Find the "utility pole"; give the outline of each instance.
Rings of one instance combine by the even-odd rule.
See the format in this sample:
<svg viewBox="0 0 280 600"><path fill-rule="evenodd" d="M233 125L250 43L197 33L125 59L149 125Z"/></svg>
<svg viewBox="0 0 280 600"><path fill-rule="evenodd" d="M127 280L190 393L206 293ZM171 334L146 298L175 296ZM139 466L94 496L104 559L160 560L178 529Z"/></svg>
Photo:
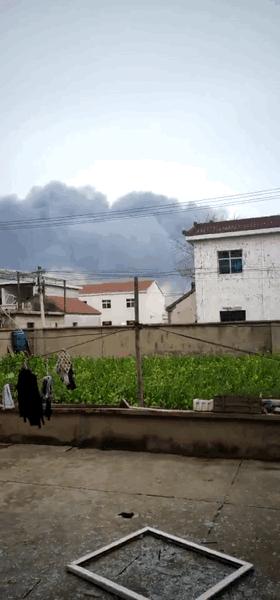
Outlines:
<svg viewBox="0 0 280 600"><path fill-rule="evenodd" d="M20 274L21 273L17 272L17 289L18 305L18 311L21 310L21 296L20 279Z"/></svg>
<svg viewBox="0 0 280 600"><path fill-rule="evenodd" d="M64 296L64 314L66 314L66 280L63 280Z"/></svg>
<svg viewBox="0 0 280 600"><path fill-rule="evenodd" d="M142 370L141 350L140 341L140 334L141 326L139 322L139 284L138 277L134 277L134 299L135 329L135 352L136 358L137 380L137 393L139 405L143 407L144 405L143 383Z"/></svg>
<svg viewBox="0 0 280 600"><path fill-rule="evenodd" d="M44 329L46 326L45 316L44 301L44 283L43 276L42 276L44 272L40 266L38 266L37 273L37 280L38 290L40 302L40 308L41 318L42 328Z"/></svg>

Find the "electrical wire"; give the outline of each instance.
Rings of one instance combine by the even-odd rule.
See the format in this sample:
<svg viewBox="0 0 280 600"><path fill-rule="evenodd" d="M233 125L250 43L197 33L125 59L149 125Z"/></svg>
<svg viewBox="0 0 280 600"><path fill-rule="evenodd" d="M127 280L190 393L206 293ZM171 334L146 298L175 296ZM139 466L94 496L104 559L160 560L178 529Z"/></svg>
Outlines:
<svg viewBox="0 0 280 600"><path fill-rule="evenodd" d="M32 219L21 219L9 221L2 221L0 224L0 230L4 231L25 229L42 229L52 227L56 227L74 225L78 225L116 220L121 220L129 218L139 218L172 214L178 212L182 213L195 212L201 210L224 208L228 206L236 206L280 199L280 188L263 190L228 196L222 196L186 202L175 202L164 204L150 205L146 207L136 207L122 210L108 209L107 211L91 213L80 213L65 215L54 217L39 217Z"/></svg>

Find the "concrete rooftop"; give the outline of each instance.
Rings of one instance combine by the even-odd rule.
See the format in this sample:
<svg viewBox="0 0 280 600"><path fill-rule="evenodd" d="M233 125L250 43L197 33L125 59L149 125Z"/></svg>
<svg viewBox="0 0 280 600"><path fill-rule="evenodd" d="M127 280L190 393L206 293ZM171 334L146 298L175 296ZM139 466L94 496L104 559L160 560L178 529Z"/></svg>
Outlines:
<svg viewBox="0 0 280 600"><path fill-rule="evenodd" d="M90 597L111 600L113 596L64 571L67 563L144 526L152 526L254 563L256 571L220 597L226 600L252 599L257 600L280 600L280 574L280 464L275 463L235 460L213 460L143 453L111 452L63 447L32 445L1 445L0 450L0 598L7 600L23 599L34 600L85 600ZM124 585L133 584L133 576L140 592L149 591L152 599L162 598L191 600L195 597L190 590L176 588L177 583L167 559L159 566L153 565L152 579L157 568L164 591L157 593L149 579L148 564L140 582L136 575L138 554L132 562L133 548L118 559L123 561L122 570L117 559L107 559L107 576L111 569L115 579ZM125 519L119 516L122 511L134 512L133 519Z"/></svg>

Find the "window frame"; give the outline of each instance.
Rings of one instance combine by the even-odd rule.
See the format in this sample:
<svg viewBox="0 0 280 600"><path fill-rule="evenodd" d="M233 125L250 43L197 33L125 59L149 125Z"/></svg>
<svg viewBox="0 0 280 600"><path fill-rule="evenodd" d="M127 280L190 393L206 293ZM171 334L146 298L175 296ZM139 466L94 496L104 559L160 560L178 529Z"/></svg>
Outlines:
<svg viewBox="0 0 280 600"><path fill-rule="evenodd" d="M231 250L217 250L218 270L218 275L232 275L239 274L243 272L243 249L233 249ZM236 268L239 261L241 268ZM225 265L228 265L228 270L225 269ZM222 265L224 265L224 270L221 269Z"/></svg>
<svg viewBox="0 0 280 600"><path fill-rule="evenodd" d="M111 309L111 299L105 298L103 299L102 297L102 309L107 310L107 309ZM106 305L107 303L108 305L108 306Z"/></svg>
<svg viewBox="0 0 280 600"><path fill-rule="evenodd" d="M135 298L133 297L129 297L131 298L126 298L126 308L135 308Z"/></svg>
<svg viewBox="0 0 280 600"><path fill-rule="evenodd" d="M107 327L112 326L112 321L102 321L102 327Z"/></svg>
<svg viewBox="0 0 280 600"><path fill-rule="evenodd" d="M223 323L245 322L246 322L246 310L242 309L237 309L235 310L221 310L220 313L220 322ZM226 315L227 314L232 316L234 314L244 315L244 318L223 319L222 320L222 315Z"/></svg>

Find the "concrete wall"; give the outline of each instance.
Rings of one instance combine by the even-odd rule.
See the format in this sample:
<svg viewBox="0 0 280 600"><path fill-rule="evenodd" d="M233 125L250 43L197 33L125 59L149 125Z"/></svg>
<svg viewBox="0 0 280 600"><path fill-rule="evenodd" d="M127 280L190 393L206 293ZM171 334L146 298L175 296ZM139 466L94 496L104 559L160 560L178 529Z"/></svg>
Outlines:
<svg viewBox="0 0 280 600"><path fill-rule="evenodd" d="M37 312L35 313L31 311L26 311L21 313L16 313L15 315L11 314L11 316L15 319L16 327L19 328L25 329L28 327L27 324L33 322L35 329L41 329L42 323L40 314ZM46 326L49 328L64 327L64 315L59 313L55 314L45 314Z"/></svg>
<svg viewBox="0 0 280 600"><path fill-rule="evenodd" d="M46 283L45 288L46 297L47 296L58 296L63 297L64 295L64 287L62 281L61 284L53 285ZM82 288L73 286L74 287L67 287L66 285L66 296L69 298L77 298L79 297L79 293Z"/></svg>
<svg viewBox="0 0 280 600"><path fill-rule="evenodd" d="M79 327L97 327L101 325L101 319L100 315L88 314L65 314L63 324L64 327L73 327L73 323L77 323L78 328Z"/></svg>
<svg viewBox="0 0 280 600"><path fill-rule="evenodd" d="M184 324L195 323L196 319L196 296L194 292L176 304L172 310L168 311L168 320L170 324Z"/></svg>
<svg viewBox="0 0 280 600"><path fill-rule="evenodd" d="M197 322L220 322L220 310L235 309L246 311L246 320L280 320L280 279L279 275L280 267L280 233L270 233L268 229L265 234L257 235L230 235L208 239L194 241L194 255L197 310ZM235 250L243 250L243 272L232 274L218 274L218 251Z"/></svg>
<svg viewBox="0 0 280 600"><path fill-rule="evenodd" d="M126 303L126 299L134 299L134 292L119 293L118 291L113 293L79 295L80 300L87 301L88 305L94 307L102 313L101 318L101 322L106 321L111 321L113 326L123 326L127 324L127 321L134 321L134 307L127 308ZM141 322L147 324L159 323L163 322L164 318L167 320L165 309L165 299L163 294L155 282L153 282L146 292L139 292L139 317ZM111 300L111 308L105 309L102 306L102 300L106 299Z"/></svg>
<svg viewBox="0 0 280 600"><path fill-rule="evenodd" d="M139 450L153 452L175 453L184 455L229 458L242 458L266 460L280 460L280 417L260 415L256 416L200 414L191 412L136 409L100 409L55 408L52 418L40 429L25 424L16 411L0 412L0 443L47 443L97 447L103 449Z"/></svg>
<svg viewBox="0 0 280 600"><path fill-rule="evenodd" d="M250 351L262 353L280 352L280 322L270 323L260 323L189 325L176 325L146 326L141 331L141 346L143 355L160 354L221 354L225 353L234 354L232 346L238 350ZM135 335L133 330L123 327L120 331L115 328L72 328L38 330L28 332L34 353L39 355L58 351L62 348L70 348L71 355L78 356L104 357L108 356L119 357L134 355L135 351ZM5 355L11 339L11 331L0 329L0 355Z"/></svg>

